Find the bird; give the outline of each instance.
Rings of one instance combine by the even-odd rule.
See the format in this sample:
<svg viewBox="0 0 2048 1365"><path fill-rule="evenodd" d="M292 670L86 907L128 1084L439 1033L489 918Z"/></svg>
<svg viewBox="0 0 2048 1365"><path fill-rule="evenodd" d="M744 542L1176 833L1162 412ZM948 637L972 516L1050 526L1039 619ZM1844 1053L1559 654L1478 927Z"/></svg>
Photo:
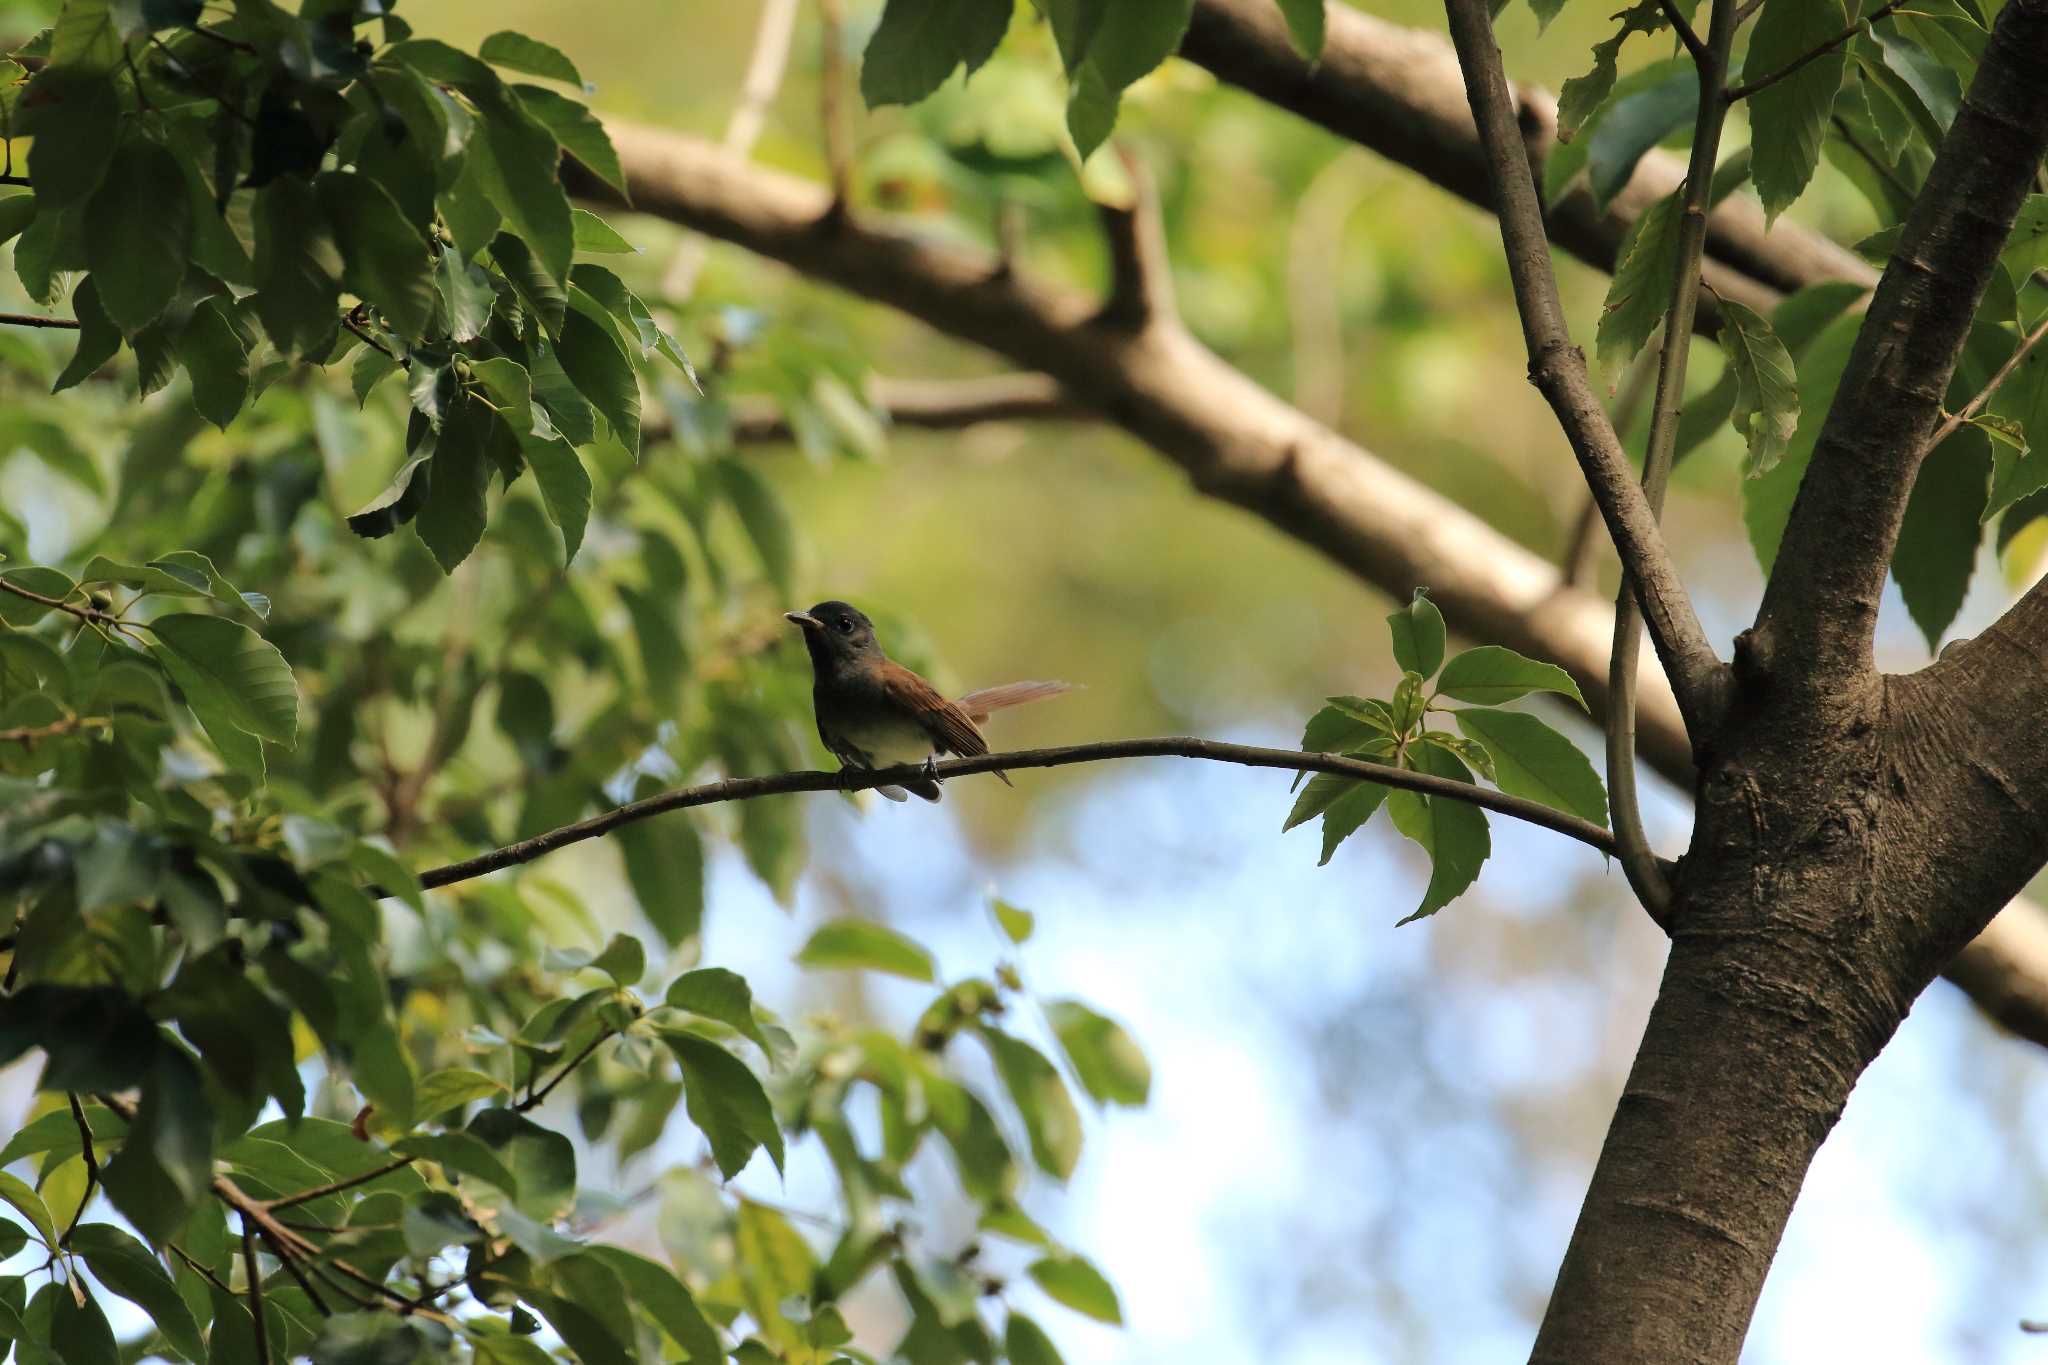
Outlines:
<svg viewBox="0 0 2048 1365"><path fill-rule="evenodd" d="M784 618L801 629L813 668L815 717L821 740L845 768L870 769L922 762L927 772L922 779L876 789L891 800L904 801L906 789L931 803L941 800L935 763L938 754L977 756L990 752L977 726L994 711L1068 692L1073 684L1055 681L1024 681L979 690L950 701L917 673L888 658L879 644L870 618L844 601L827 600L801 612L786 612ZM1007 775L995 773L1009 786Z"/></svg>

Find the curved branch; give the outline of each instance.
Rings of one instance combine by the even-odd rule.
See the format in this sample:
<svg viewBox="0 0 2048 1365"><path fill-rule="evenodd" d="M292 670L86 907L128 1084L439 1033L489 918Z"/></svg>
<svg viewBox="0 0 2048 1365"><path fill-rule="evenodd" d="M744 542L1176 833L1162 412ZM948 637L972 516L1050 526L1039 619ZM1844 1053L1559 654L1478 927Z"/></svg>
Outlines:
<svg viewBox="0 0 2048 1365"><path fill-rule="evenodd" d="M1725 668L1709 644L1665 546L1652 507L1590 382L1583 353L1572 344L1558 291L1536 189L1516 123L1486 0L1447 0L1451 26L1500 209L1501 229L1530 359L1530 376L1553 408L1596 498L1642 607L1654 644L1697 740L1710 727L1725 686Z"/></svg>
<svg viewBox="0 0 2048 1365"><path fill-rule="evenodd" d="M948 759L934 765L939 778L1142 757L1180 757L1248 766L1356 777L1431 796L1462 801L1550 829L1611 855L1617 851L1609 831L1589 821L1528 800L1458 781L1345 756L1228 743L1189 736L1111 741ZM531 861L562 847L602 836L620 827L678 809L802 792L859 791L914 780L926 771L922 765L908 764L873 770L805 771L725 779L665 792L481 855L420 873L420 885L431 890ZM373 886L371 895L389 894Z"/></svg>
<svg viewBox="0 0 2048 1365"><path fill-rule="evenodd" d="M1980 300L2048 144L2048 0L2011 0L1997 17L1977 73L1940 148L1866 314L1795 501L1748 645L1761 669L1818 694L1836 695L1874 675L1873 642L1880 598L1907 503Z"/></svg>

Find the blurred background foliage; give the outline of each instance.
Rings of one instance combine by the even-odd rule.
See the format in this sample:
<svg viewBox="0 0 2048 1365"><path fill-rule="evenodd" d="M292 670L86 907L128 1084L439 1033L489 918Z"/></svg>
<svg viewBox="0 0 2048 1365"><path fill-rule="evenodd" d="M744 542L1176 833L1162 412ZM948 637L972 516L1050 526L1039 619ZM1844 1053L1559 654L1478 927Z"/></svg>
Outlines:
<svg viewBox="0 0 2048 1365"><path fill-rule="evenodd" d="M266 634L293 664L302 698L300 747L271 757L277 811L387 843L417 869L702 773L816 766L804 655L779 612L831 595L868 609L892 653L954 691L1027 676L1072 678L1087 690L998 721L997 747L1175 730L1286 744L1325 694L1386 686L1385 602L1310 552L1195 491L1150 452L1097 423L994 424L952 434L889 429L864 397L871 378L986 374L986 357L731 248L712 245L686 297L664 288L685 233L623 212L610 219L639 251L606 261L672 322L709 395L648 372L675 437L591 454L595 513L570 567L527 479L496 504L480 552L448 576L410 533L362 542L343 525L402 464L403 403L388 391L357 407L344 369L284 377L224 433L201 423L179 384L138 404L128 365L52 400L69 337L1 329L0 550L45 564L194 550L273 603ZM1280 778L1157 766L1034 773L1015 789L958 781L936 809L788 797L665 819L388 920L401 1028L420 1074L450 1062L486 1005L449 1006L465 978L540 1000L587 976L504 957L507 942L595 952L617 931L645 937L656 985L700 962L738 970L808 1044L917 1028L929 988L790 965L819 925L848 916L884 921L934 948L944 981L976 978L1018 950L1035 991L1083 998L1129 1025L1153 1061L1150 1108L1081 1118L1090 1140L1068 1189L1033 1184L1023 1206L1117 1283L1123 1329L1065 1315L1019 1277L1013 1293L1074 1360L1494 1360L1526 1348L1651 991L1661 947L1616 877L1538 833L1506 830L1475 894L1424 926L1393 932L1423 869L1381 829L1314 876L1308 836L1279 839ZM1191 330L1239 367L1541 554L1561 554L1584 494L1561 435L1530 385L1493 220L1398 169L1175 61L1129 92L1118 132L1158 175L1181 304ZM2037 1063L1948 995L1935 995L1873 1071L1821 1159L1763 1306L1748 1358L2022 1359L2014 1318L2048 1311ZM990 67L917 107L852 112L857 202L937 234L994 243L1011 215L1029 268L1098 288L1107 269L1086 180L1118 174L1106 155L1079 177L1061 147L1062 94L1045 32L1021 17ZM572 1101L587 1132L578 1225L672 1259L700 1291L732 1268L690 1262L747 1207L783 1207L819 1258L835 1245L833 1162L794 1145L784 1181L758 1161L737 1185L761 1204L719 1196L671 1092L616 1064L578 1072ZM719 138L740 93L758 5L440 0L408 14L419 31L466 48L509 27L573 54L598 111ZM1746 620L1760 583L1734 497L1741 445L1725 430L1680 469L1671 538L1717 636ZM755 157L821 180L824 28L808 3ZM1610 26L1603 6L1571 5L1543 35L1521 6L1501 18L1513 76L1557 88ZM909 1171L923 1245L945 1262L974 1240L975 1208L928 1165ZM858 1342L883 1351L933 1313L879 1277L845 1306ZM1830 165L1790 216L1850 243L1877 226L1863 200ZM803 439L730 446L724 409L770 401ZM24 1121L51 1111L31 1061L0 1075L0 1115ZM1591 337L1607 279L1561 261L1575 332ZM990 888L1038 912L1038 934L1016 951L988 918ZM360 1099L336 1078L307 1097L308 1112L348 1122ZM1434 31L1442 11L1418 0L1383 0L1373 14ZM850 69L880 6L853 0L843 39ZM1925 649L1892 611L1880 647L1904 666ZM24 35L49 22L47 7L12 5L5 22ZM1964 625L2005 592L1981 572ZM1671 843L1686 813L1667 798L1652 809ZM751 1289L726 1283L708 1296L746 1307ZM1718 362L1702 348L1693 386L1710 385ZM1638 40L1624 66L1666 55Z"/></svg>

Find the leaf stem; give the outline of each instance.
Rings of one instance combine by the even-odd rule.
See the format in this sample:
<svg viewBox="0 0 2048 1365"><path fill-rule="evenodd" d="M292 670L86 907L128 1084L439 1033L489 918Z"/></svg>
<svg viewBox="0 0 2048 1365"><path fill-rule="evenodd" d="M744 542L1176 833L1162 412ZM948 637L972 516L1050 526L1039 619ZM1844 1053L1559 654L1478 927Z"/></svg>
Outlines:
<svg viewBox="0 0 2048 1365"><path fill-rule="evenodd" d="M1904 5L1905 0L1891 0L1861 18L1825 43L1757 79L1727 88L1723 97L1730 104L1747 98L1793 74L1807 65L1831 52L1868 27L1890 16Z"/></svg>
<svg viewBox="0 0 2048 1365"><path fill-rule="evenodd" d="M2037 326L2020 341L2013 352L1986 384L1959 412L1946 416L1930 437L1925 449L1932 451L1964 424L1974 419L1998 390L2026 359L2029 354L2048 334L2048 317Z"/></svg>
<svg viewBox="0 0 2048 1365"><path fill-rule="evenodd" d="M514 1112L525 1113L541 1104L556 1087L603 1044L617 1035L616 1031L608 1029L603 1031L561 1068L547 1083L536 1090L530 1090L527 1096L513 1106Z"/></svg>

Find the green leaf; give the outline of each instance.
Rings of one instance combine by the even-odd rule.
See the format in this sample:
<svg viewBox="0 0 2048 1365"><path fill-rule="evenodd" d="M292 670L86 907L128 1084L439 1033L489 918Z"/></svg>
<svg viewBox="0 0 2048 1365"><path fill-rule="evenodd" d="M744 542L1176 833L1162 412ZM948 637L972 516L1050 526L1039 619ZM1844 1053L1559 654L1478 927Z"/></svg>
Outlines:
<svg viewBox="0 0 2048 1365"><path fill-rule="evenodd" d="M574 210L575 245L578 251L595 254L639 254L642 249L634 245L601 218L590 211L578 208Z"/></svg>
<svg viewBox="0 0 2048 1365"><path fill-rule="evenodd" d="M1121 1026L1075 999L1048 1002L1046 1014L1061 1047L1086 1091L1099 1102L1135 1107L1147 1102L1151 1077L1149 1064L1141 1050Z"/></svg>
<svg viewBox="0 0 2048 1365"><path fill-rule="evenodd" d="M102 1309L90 1294L76 1295L68 1288L53 1294L48 1343L63 1365L119 1365L121 1358L111 1327Z"/></svg>
<svg viewBox="0 0 2048 1365"><path fill-rule="evenodd" d="M1965 598L1982 537L1982 516L1992 464L1988 438L1977 427L1964 425L1923 460L1899 532L1890 569L1913 620L1925 636L1930 652L1937 651L1943 634L1953 622Z"/></svg>
<svg viewBox="0 0 2048 1365"><path fill-rule="evenodd" d="M1154 0L1144 4L1108 4L1084 6L1093 12L1092 34L1085 43L1085 55L1070 55L1065 41L1060 44L1070 72L1069 130L1084 160L1104 141L1113 126L1121 92L1174 54L1191 18L1194 0Z"/></svg>
<svg viewBox="0 0 2048 1365"><path fill-rule="evenodd" d="M184 174L173 154L160 143L139 134L124 138L116 151L105 178L88 203L83 223L86 252L103 308L123 332L131 335L157 320L179 290L189 257L193 220Z"/></svg>
<svg viewBox="0 0 2048 1365"><path fill-rule="evenodd" d="M470 155L476 159L479 182L507 225L529 245L547 277L558 284L566 281L574 250L574 228L570 204L557 176L559 149L552 132L532 116L516 98L502 87L472 86L467 91L477 103L484 137L472 141Z"/></svg>
<svg viewBox="0 0 2048 1365"><path fill-rule="evenodd" d="M1079 1255L1063 1254L1039 1259L1028 1267L1028 1275L1048 1296L1067 1307L1099 1321L1115 1325L1123 1322L1115 1290L1093 1265Z"/></svg>
<svg viewBox="0 0 2048 1365"><path fill-rule="evenodd" d="M504 1095L507 1090L505 1084L486 1074L469 1068L451 1067L435 1071L422 1078L416 1085L414 1110L422 1119L431 1119L457 1107L474 1101Z"/></svg>
<svg viewBox="0 0 2048 1365"><path fill-rule="evenodd" d="M1722 299L1721 344L1735 382L1732 418L1735 429L1747 443L1745 473L1752 477L1771 468L1781 458L1798 429L1800 408L1793 358L1767 321L1741 303Z"/></svg>
<svg viewBox="0 0 2048 1365"><path fill-rule="evenodd" d="M249 358L246 346L229 316L227 303L218 298L201 301L177 339L177 355L190 376L192 404L202 417L223 430L242 410L249 388ZM382 358L379 353L366 347L363 354Z"/></svg>
<svg viewBox="0 0 2048 1365"><path fill-rule="evenodd" d="M40 1196L24 1182L12 1175L0 1170L0 1199L10 1205L26 1219L45 1248L55 1249L59 1235Z"/></svg>
<svg viewBox="0 0 2048 1365"><path fill-rule="evenodd" d="M53 385L52 393L62 392L88 379L118 352L122 337L100 303L96 278L89 276L78 285L72 296L73 311L80 323L77 344L70 360Z"/></svg>
<svg viewBox="0 0 2048 1365"><path fill-rule="evenodd" d="M452 246L440 244L434 248L433 282L439 302L439 314L450 340L460 343L472 341L482 334L497 303L497 296L488 272L464 259L461 253ZM378 353L366 350L366 356Z"/></svg>
<svg viewBox="0 0 2048 1365"><path fill-rule="evenodd" d="M722 968L702 968L683 974L670 985L665 996L667 1005L727 1024L760 1047L765 1055L773 1055L754 1013L751 989L742 976Z"/></svg>
<svg viewBox="0 0 2048 1365"><path fill-rule="evenodd" d="M1877 46L1883 69L1891 73L1931 120L1935 131L1945 135L1960 108L1963 93L1961 80L1954 70L1907 38L1892 31L1890 25L1876 25L1869 31Z"/></svg>
<svg viewBox="0 0 2048 1365"><path fill-rule="evenodd" d="M1618 250L1618 263L1604 303L1597 330L1597 354L1602 366L1625 364L1633 358L1662 323L1670 302L1679 259L1680 201L1676 190L1647 209L1629 228Z"/></svg>
<svg viewBox="0 0 2048 1365"><path fill-rule="evenodd" d="M1484 812L1468 802L1395 789L1388 801L1389 815L1399 832L1424 848L1431 860L1432 874L1420 906L1397 923L1403 924L1431 915L1470 886L1490 852L1490 839ZM1409 752L1416 770L1468 783L1472 775L1458 759L1437 746L1419 746Z"/></svg>
<svg viewBox="0 0 2048 1365"><path fill-rule="evenodd" d="M110 1290L143 1308L156 1328L173 1348L194 1362L205 1358L201 1335L189 1309L165 1269L145 1247L120 1229L108 1224L87 1223L72 1230L70 1245L75 1254L82 1255L96 1278Z"/></svg>
<svg viewBox="0 0 2048 1365"><path fill-rule="evenodd" d="M473 1115L466 1127L467 1134L491 1149L517 1183L517 1207L528 1216L547 1223L565 1215L575 1203L576 1161L574 1146L566 1136L544 1127L508 1108L486 1108Z"/></svg>
<svg viewBox="0 0 2048 1365"><path fill-rule="evenodd" d="M323 354L338 328L338 301L344 265L342 255L310 184L296 177L282 177L256 191L255 206L256 247L254 265L257 290L253 304L267 334L278 350L291 359Z"/></svg>
<svg viewBox="0 0 2048 1365"><path fill-rule="evenodd" d="M933 982L936 978L936 966L929 952L907 937L883 925L859 919L839 919L820 927L796 956L799 964L816 969L875 970L922 982Z"/></svg>
<svg viewBox="0 0 2048 1365"><path fill-rule="evenodd" d="M52 66L39 74L31 88L31 108L23 110L25 130L34 138L28 150L28 168L37 200L46 211L81 203L102 183L120 140L118 134L122 108L113 81L97 75Z"/></svg>
<svg viewBox="0 0 2048 1365"><path fill-rule="evenodd" d="M1745 523L1753 550L1766 577L1771 573L1780 539L1821 428L1843 374L1862 320L1860 314L1837 317L1801 356L1798 368L1799 425L1778 464L1756 477L1742 481Z"/></svg>
<svg viewBox="0 0 2048 1365"><path fill-rule="evenodd" d="M582 104L547 88L521 84L513 87L526 111L550 131L564 151L624 197L629 195L629 188L616 151L600 121Z"/></svg>
<svg viewBox="0 0 2048 1365"><path fill-rule="evenodd" d="M478 55L494 65L526 74L567 83L582 88L584 83L573 62L563 53L552 45L517 32L507 30L497 32L485 38L478 49Z"/></svg>
<svg viewBox="0 0 2048 1365"><path fill-rule="evenodd" d="M735 456L720 459L713 465L720 486L753 545L768 578L787 596L793 581L795 562L795 533L783 503L753 465Z"/></svg>
<svg viewBox="0 0 2048 1365"><path fill-rule="evenodd" d="M1764 207L1767 224L1800 196L1814 173L1846 66L1846 53L1839 45L1758 91L1747 100L1752 131L1753 180ZM1780 71L1835 40L1848 25L1849 13L1842 0L1767 0L1752 30L1740 80L1754 81Z"/></svg>
<svg viewBox="0 0 2048 1365"><path fill-rule="evenodd" d="M584 1253L611 1269L631 1296L685 1353L689 1361L718 1362L724 1354L716 1333L695 1300L674 1273L666 1267L623 1248L594 1244Z"/></svg>
<svg viewBox="0 0 2048 1365"><path fill-rule="evenodd" d="M628 933L613 934L605 948L589 963L592 968L607 973L621 989L630 989L638 984L646 970L645 951L639 941Z"/></svg>
<svg viewBox="0 0 2048 1365"><path fill-rule="evenodd" d="M394 332L414 341L423 335L434 312L436 293L429 244L383 187L364 175L346 171L324 172L317 180L318 199L334 229L343 259L342 282L348 289L377 308Z"/></svg>
<svg viewBox="0 0 2048 1365"><path fill-rule="evenodd" d="M1597 208L1604 212L1612 199L1629 183L1642 156L1680 128L1692 124L1697 111L1699 79L1689 62L1677 65L1665 78L1609 103L1586 139L1587 182Z"/></svg>
<svg viewBox="0 0 2048 1365"><path fill-rule="evenodd" d="M685 817L659 823L647 822L626 826L617 835L631 886L644 914L671 947L695 938L700 932L704 907L705 881L704 852L700 835Z"/></svg>
<svg viewBox="0 0 2048 1365"><path fill-rule="evenodd" d="M1417 588L1410 603L1386 618L1391 633L1393 653L1397 663L1403 670L1417 673L1427 680L1442 665L1446 640L1446 629L1440 611L1428 597L1426 589Z"/></svg>
<svg viewBox="0 0 2048 1365"><path fill-rule="evenodd" d="M1571 697L1585 708L1584 698L1569 674L1557 666L1532 660L1502 646L1481 646L1463 652L1449 661L1438 681L1438 693L1454 699L1493 707L1537 691L1554 692Z"/></svg>
<svg viewBox="0 0 2048 1365"><path fill-rule="evenodd" d="M450 573L466 559L480 541L487 521L486 500L490 470L484 454L497 418L479 402L465 400L449 416L436 443L428 489L414 519L416 529L444 573Z"/></svg>
<svg viewBox="0 0 2048 1365"><path fill-rule="evenodd" d="M563 320L556 358L582 395L604 417L621 443L637 455L639 449L640 395L637 375L606 313L583 289L572 288L569 294L570 307Z"/></svg>
<svg viewBox="0 0 2048 1365"><path fill-rule="evenodd" d="M152 651L176 683L210 735L222 723L286 746L295 743L297 728L297 693L293 677L280 652L248 627L223 617L177 612L155 618L151 623Z"/></svg>
<svg viewBox="0 0 2048 1365"><path fill-rule="evenodd" d="M1078 1112L1058 1071L1034 1046L992 1027L979 1030L991 1053L995 1066L1023 1121L1035 1160L1041 1169L1059 1179L1068 1179L1078 1161L1083 1139Z"/></svg>
<svg viewBox="0 0 2048 1365"><path fill-rule="evenodd" d="M1325 0L1278 0L1288 27L1290 40L1297 51L1312 64L1319 61L1325 42Z"/></svg>
<svg viewBox="0 0 2048 1365"><path fill-rule="evenodd" d="M1004 1353L1011 1365L1063 1365L1062 1359L1050 1338L1034 1321L1020 1312L1012 1310L1007 1317L1004 1336ZM1282 0L1297 8L1306 3L1312 4L1320 22L1323 0Z"/></svg>
<svg viewBox="0 0 2048 1365"><path fill-rule="evenodd" d="M1630 34L1653 32L1665 24L1660 0L1639 0L1616 17L1620 25L1615 33L1592 48L1594 66L1585 75L1568 79L1559 91L1557 120L1559 141L1570 143L1615 87L1618 55Z"/></svg>
<svg viewBox="0 0 2048 1365"><path fill-rule="evenodd" d="M999 898L992 898L991 907L1004 933L1011 943L1021 945L1030 938L1036 921L1033 913Z"/></svg>
<svg viewBox="0 0 2048 1365"><path fill-rule="evenodd" d="M729 1180L747 1164L757 1147L766 1147L778 1170L783 1169L784 1143L762 1084L744 1064L713 1042L687 1033L669 1033L663 1039L675 1054L684 1080L686 1111L711 1145L713 1157L722 1175Z"/></svg>
<svg viewBox="0 0 2048 1365"><path fill-rule="evenodd" d="M426 500L432 483L431 454L421 454L409 460L399 469L388 486L376 499L345 520L353 533L366 538L378 538L413 520Z"/></svg>
<svg viewBox="0 0 2048 1365"><path fill-rule="evenodd" d="M964 63L970 76L994 53L1010 22L1012 7L1008 0L889 0L863 55L859 85L868 108L918 102L938 89Z"/></svg>
<svg viewBox="0 0 2048 1365"><path fill-rule="evenodd" d="M2036 271L2048 266L2048 194L2038 193L2027 196L2018 214L2006 245L2001 254L2001 261L2016 279L2023 279Z"/></svg>
<svg viewBox="0 0 2048 1365"><path fill-rule="evenodd" d="M1607 822L1606 790L1591 763L1576 745L1536 716L1524 713L1486 709L1453 711L1453 720L1464 735L1483 746L1493 760L1495 782L1502 791L1577 815L1605 827Z"/></svg>
<svg viewBox="0 0 2048 1365"><path fill-rule="evenodd" d="M157 1244L167 1240L183 1225L196 1204L210 1196L214 1110L207 1097L198 1067L175 1045L161 1040L154 1049L137 1117L119 1151L103 1167L103 1185L113 1205L144 1237Z"/></svg>
<svg viewBox="0 0 2048 1365"><path fill-rule="evenodd" d="M519 1178L483 1140L467 1132L450 1131L441 1133L409 1135L393 1145L393 1154L434 1161L447 1171L485 1182L517 1200L520 1192ZM436 1107L437 1100L430 1098L416 1107L421 1114L430 1115L446 1112L446 1106Z"/></svg>

